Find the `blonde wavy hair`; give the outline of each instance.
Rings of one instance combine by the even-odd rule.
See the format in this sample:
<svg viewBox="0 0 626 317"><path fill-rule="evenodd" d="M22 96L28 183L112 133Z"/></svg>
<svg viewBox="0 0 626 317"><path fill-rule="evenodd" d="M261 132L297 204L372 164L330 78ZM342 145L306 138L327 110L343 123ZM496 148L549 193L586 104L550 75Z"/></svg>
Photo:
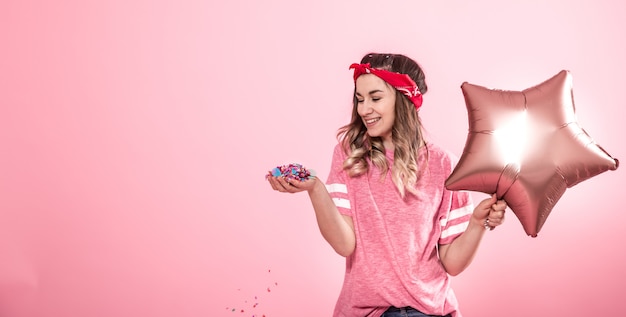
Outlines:
<svg viewBox="0 0 626 317"><path fill-rule="evenodd" d="M419 174L418 157L418 149L425 144L421 122L414 105L406 96L396 90L395 119L392 129L392 141L394 145L394 160L392 169L392 179L403 199L407 192L417 195L415 187ZM343 168L351 178L367 173L369 169L369 161L381 170L383 179L390 167L386 158L383 143L381 137L370 137L367 133L367 129L357 111L357 101L356 94L354 94L351 122L338 130L337 137L341 143L344 151L348 157L343 164ZM370 63L372 68L377 68L409 75L414 80L422 94L426 93L427 87L424 74L420 66L413 60L403 55L397 54L391 54L369 53L362 58L361 63Z"/></svg>

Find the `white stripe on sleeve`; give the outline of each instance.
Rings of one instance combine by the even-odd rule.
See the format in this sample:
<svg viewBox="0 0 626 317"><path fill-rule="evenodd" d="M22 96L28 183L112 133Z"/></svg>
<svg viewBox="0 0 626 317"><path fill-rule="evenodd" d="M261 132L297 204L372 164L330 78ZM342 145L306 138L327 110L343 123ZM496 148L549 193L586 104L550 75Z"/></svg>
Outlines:
<svg viewBox="0 0 626 317"><path fill-rule="evenodd" d="M337 207L341 207L346 209L350 209L351 207L350 202L348 199L336 198L332 198L333 201Z"/></svg>
<svg viewBox="0 0 626 317"><path fill-rule="evenodd" d="M448 221L459 218L461 218L470 214L473 212L473 206L471 205L467 205L449 212L448 219L442 219L440 222L441 227L445 227L446 226Z"/></svg>
<svg viewBox="0 0 626 317"><path fill-rule="evenodd" d="M465 231L469 223L469 221L455 225L451 226L445 230L441 233L441 239L445 239L446 238L460 233Z"/></svg>
<svg viewBox="0 0 626 317"><path fill-rule="evenodd" d="M344 184L336 183L332 183L334 184L327 184L326 187L328 192L331 193L342 193L347 194L347 186Z"/></svg>

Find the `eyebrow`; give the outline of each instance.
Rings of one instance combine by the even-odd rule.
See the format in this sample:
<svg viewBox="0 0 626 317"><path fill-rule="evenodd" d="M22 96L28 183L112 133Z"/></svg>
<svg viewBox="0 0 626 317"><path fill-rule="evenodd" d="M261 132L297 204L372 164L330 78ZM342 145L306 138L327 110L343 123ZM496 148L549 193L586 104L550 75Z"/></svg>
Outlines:
<svg viewBox="0 0 626 317"><path fill-rule="evenodd" d="M369 95L371 95L375 93L382 92L384 91L381 90L373 90L369 92ZM363 96L360 93L356 92L355 91L355 95L359 96Z"/></svg>

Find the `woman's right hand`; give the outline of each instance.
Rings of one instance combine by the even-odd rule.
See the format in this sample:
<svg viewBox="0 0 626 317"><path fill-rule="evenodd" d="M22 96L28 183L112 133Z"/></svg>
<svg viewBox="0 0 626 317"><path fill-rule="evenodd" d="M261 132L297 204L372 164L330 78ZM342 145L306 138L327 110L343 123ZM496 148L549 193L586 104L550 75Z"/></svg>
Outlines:
<svg viewBox="0 0 626 317"><path fill-rule="evenodd" d="M296 179L289 179L285 177L281 176L272 176L270 172L267 178L270 184L274 190L281 192L291 193L295 193L305 191L309 191L313 189L317 181L317 177L312 177L304 181L300 181Z"/></svg>

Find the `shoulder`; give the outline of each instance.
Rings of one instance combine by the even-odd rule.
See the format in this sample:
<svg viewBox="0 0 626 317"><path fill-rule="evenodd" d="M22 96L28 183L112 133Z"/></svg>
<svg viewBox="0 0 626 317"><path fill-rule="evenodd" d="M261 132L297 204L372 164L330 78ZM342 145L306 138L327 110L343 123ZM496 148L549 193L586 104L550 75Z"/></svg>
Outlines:
<svg viewBox="0 0 626 317"><path fill-rule="evenodd" d="M338 142L335 146L333 152L333 157L338 158L346 158L347 156L347 152L348 152L344 147L344 145L340 142Z"/></svg>
<svg viewBox="0 0 626 317"><path fill-rule="evenodd" d="M428 156L428 164L438 166L445 170L450 171L452 170L458 161L458 157L448 150L443 148L436 144L432 143L427 143L425 147L426 147L427 152L424 153Z"/></svg>
<svg viewBox="0 0 626 317"><path fill-rule="evenodd" d="M335 145L335 146L333 150L332 159L333 164L337 166L343 166L343 164L347 157L346 151L345 151L343 146L340 142Z"/></svg>

